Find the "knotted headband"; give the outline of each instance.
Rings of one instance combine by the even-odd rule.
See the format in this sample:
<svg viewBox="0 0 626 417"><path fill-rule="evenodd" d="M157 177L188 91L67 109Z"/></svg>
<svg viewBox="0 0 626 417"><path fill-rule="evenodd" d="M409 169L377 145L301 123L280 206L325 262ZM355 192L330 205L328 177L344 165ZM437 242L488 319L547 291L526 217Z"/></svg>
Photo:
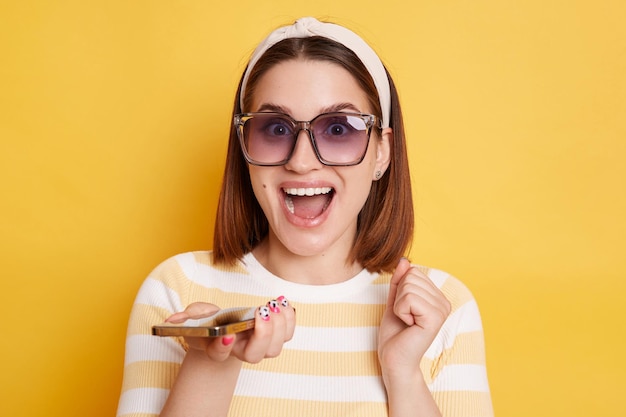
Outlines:
<svg viewBox="0 0 626 417"><path fill-rule="evenodd" d="M378 92L382 113L382 127L389 127L390 111L390 86L384 66L374 50L359 36L350 30L335 24L321 22L311 17L306 17L297 20L294 24L279 28L274 31L258 45L251 57L242 82L240 98L240 104L243 109L243 99L249 75L257 62L270 47L285 39L294 38L303 38L315 36L319 36L333 40L343 45L355 53L365 66L372 77Z"/></svg>

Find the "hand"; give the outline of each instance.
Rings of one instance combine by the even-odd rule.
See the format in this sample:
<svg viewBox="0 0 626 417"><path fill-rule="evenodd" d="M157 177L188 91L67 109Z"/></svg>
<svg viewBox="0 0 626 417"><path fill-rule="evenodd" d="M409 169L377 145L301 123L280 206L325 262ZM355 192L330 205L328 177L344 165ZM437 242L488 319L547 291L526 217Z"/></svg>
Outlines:
<svg viewBox="0 0 626 417"><path fill-rule="evenodd" d="M412 376L419 368L420 362L424 354L433 341L451 311L450 303L430 279L417 268L411 266L408 260L402 257L391 279L387 306L380 324L378 350L379 359L384 376Z"/></svg>
<svg viewBox="0 0 626 417"><path fill-rule="evenodd" d="M204 353L208 359L217 362L222 362L232 356L249 363L256 363L264 359L278 356L282 350L282 345L293 337L295 326L295 311L283 296L267 303L267 305L257 308L255 315L255 327L251 330L236 334L217 337L184 337L190 350ZM197 302L189 305L184 311L173 314L165 321L173 323L181 323L189 319L199 319L208 317L219 311L220 307L207 303Z"/></svg>

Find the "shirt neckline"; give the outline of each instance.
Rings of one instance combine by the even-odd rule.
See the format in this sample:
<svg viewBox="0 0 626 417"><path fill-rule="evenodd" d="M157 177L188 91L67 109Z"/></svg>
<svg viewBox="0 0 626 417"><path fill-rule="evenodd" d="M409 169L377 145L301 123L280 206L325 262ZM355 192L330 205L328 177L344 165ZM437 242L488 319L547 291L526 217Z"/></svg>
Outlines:
<svg viewBox="0 0 626 417"><path fill-rule="evenodd" d="M251 252L245 254L242 260L253 278L265 285L284 291L285 297L293 299L298 298L312 300L320 298L325 302L343 299L369 285L378 277L379 273L371 273L364 268L353 277L339 283L314 285L297 283L286 280L273 274L262 265Z"/></svg>

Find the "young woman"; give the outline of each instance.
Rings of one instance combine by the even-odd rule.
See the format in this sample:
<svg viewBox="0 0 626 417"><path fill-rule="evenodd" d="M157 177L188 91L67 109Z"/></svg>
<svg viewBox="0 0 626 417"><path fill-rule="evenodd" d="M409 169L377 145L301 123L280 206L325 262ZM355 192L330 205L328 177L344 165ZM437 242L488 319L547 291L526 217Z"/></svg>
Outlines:
<svg viewBox="0 0 626 417"><path fill-rule="evenodd" d="M133 306L128 332L124 382L117 416L362 416L491 416L492 411L484 361L483 335L479 312L471 293L458 280L440 271L412 265L403 257L413 234L413 213L402 116L395 86L377 55L362 39L344 27L307 18L272 32L256 49L241 80L235 103L224 180L220 196L213 251L181 254L164 262L146 279ZM211 315L223 308L258 305L254 329L234 335L211 338L162 338L151 335L151 327L164 321L178 323Z"/></svg>

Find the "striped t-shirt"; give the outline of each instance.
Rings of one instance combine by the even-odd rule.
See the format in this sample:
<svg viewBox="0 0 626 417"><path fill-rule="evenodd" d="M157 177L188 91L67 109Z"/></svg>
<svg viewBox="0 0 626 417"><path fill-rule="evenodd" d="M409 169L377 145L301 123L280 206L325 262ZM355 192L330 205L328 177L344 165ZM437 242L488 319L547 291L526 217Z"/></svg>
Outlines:
<svg viewBox="0 0 626 417"><path fill-rule="evenodd" d="M140 417L159 415L174 382L185 354L183 339L151 336L151 327L196 301L212 302L222 308L265 305L269 300L284 295L297 310L296 329L293 339L285 344L279 356L253 364L243 363L230 408L229 416L274 417L278 415L305 417L336 416L387 416L386 394L377 357L377 331L387 298L390 274L371 273L364 270L350 280L332 285L303 285L284 280L270 273L249 253L234 267L214 266L211 252L193 252L172 257L157 267L146 280L139 291L132 310L127 334L124 379L117 415ZM452 312L422 360L421 368L430 389L444 417L485 417L493 415L485 365L484 343L481 319L473 296L460 281L439 270L421 268L443 292L452 304Z"/></svg>

